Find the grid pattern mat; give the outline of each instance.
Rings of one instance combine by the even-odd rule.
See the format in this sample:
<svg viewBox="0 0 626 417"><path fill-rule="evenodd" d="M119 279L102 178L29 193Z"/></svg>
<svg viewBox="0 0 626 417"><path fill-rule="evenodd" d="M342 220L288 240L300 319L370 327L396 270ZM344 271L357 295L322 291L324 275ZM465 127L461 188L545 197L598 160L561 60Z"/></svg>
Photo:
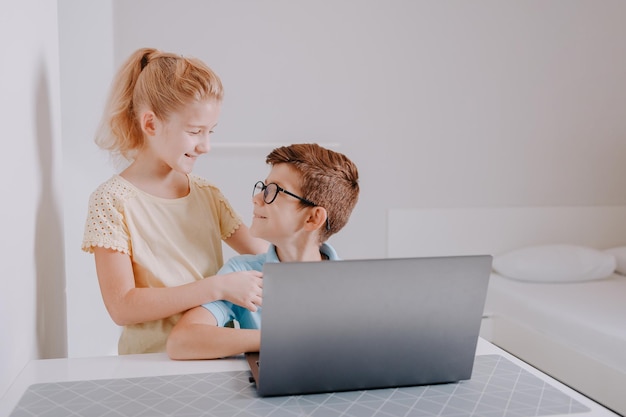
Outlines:
<svg viewBox="0 0 626 417"><path fill-rule="evenodd" d="M180 416L259 417L326 416L361 417L433 416L458 417L476 416L493 417L547 416L557 414L572 414L590 411L587 407L499 355L482 355L476 357L471 380L448 384L309 395L261 398L256 395L254 387L248 380L249 372L241 371L134 378L36 384L29 387L12 413L11 417L34 416L61 417L72 416L141 417Z"/></svg>

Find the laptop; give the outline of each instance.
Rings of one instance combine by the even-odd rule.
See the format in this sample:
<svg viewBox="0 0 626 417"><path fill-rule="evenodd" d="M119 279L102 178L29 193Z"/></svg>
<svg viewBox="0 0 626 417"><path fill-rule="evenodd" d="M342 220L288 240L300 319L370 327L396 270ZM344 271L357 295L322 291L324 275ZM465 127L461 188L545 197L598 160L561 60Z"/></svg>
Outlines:
<svg viewBox="0 0 626 417"><path fill-rule="evenodd" d="M492 262L490 254L444 257L349 260L318 262L266 263L263 270L263 298L260 351L246 354L258 396L272 396L322 393L457 382L471 377Z"/></svg>

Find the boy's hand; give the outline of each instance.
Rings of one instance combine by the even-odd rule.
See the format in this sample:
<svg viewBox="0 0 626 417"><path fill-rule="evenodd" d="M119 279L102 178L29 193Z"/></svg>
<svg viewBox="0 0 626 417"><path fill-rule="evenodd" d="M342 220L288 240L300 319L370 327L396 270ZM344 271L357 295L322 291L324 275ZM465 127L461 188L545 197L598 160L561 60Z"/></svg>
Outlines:
<svg viewBox="0 0 626 417"><path fill-rule="evenodd" d="M262 304L262 272L251 270L249 271L240 271L216 276L216 280L223 295L223 299L248 309L254 313Z"/></svg>

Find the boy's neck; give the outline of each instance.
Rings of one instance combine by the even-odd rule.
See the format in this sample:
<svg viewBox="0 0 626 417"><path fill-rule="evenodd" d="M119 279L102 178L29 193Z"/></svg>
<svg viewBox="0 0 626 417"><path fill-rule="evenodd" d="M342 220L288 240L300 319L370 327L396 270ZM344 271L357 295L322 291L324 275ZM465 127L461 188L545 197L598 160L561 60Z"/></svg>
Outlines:
<svg viewBox="0 0 626 417"><path fill-rule="evenodd" d="M303 247L291 246L287 245L282 247L276 246L276 252L278 257L281 262L299 262L320 261L326 259L320 251L320 245L307 245Z"/></svg>

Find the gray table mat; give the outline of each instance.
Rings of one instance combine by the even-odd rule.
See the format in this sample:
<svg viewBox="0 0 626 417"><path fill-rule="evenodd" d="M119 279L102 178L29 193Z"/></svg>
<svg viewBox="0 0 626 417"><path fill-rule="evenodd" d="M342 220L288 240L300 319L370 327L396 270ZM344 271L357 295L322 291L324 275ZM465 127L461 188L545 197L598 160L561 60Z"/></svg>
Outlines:
<svg viewBox="0 0 626 417"><path fill-rule="evenodd" d="M144 377L134 378L34 384L28 388L10 417L64 417L73 416L90 417L149 417L176 416L260 417L327 416L358 417L383 416L390 417L407 416L426 416L464 417L471 416L500 417L542 416L588 412L589 408L500 355L481 355L476 358L471 379L459 383L322 394L265 398L258 397L248 379L249 372L243 371Z"/></svg>

